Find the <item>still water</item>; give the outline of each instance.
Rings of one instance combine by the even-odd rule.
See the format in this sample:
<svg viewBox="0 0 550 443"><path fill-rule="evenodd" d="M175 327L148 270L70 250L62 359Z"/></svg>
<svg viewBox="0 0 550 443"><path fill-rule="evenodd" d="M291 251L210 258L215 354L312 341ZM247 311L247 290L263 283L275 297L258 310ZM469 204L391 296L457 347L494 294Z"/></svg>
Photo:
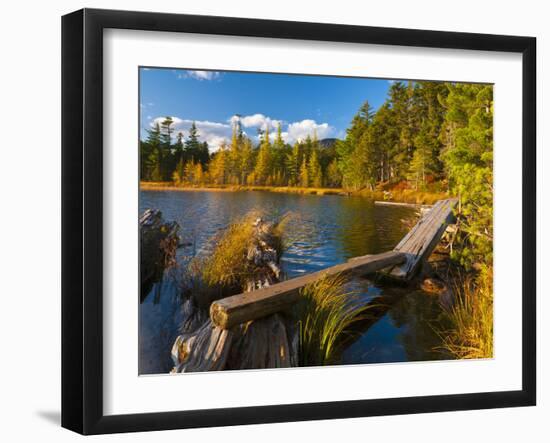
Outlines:
<svg viewBox="0 0 550 443"><path fill-rule="evenodd" d="M362 197L324 196L262 192L158 191L140 191L140 213L147 208L161 209L165 219L179 222L181 239L186 246L177 251L181 263L188 257L205 252L209 244L208 240L235 219L256 208L272 218L291 212L296 215L288 228L291 244L281 258L282 267L288 278L316 271L343 262L352 257L382 252L392 249L406 233L410 224L417 218L416 210L408 207L380 206ZM366 330L362 331L343 353L341 359L342 364L377 363L443 359L443 355L435 349L440 343L434 328L442 314L438 298L419 291L413 292L399 288L386 286L363 279L358 279L353 283L367 302L375 299L376 303L387 306L383 315ZM168 274L158 288L154 288L139 308L139 370L141 374L166 373L171 369L170 350L177 333L180 312L174 284Z"/></svg>

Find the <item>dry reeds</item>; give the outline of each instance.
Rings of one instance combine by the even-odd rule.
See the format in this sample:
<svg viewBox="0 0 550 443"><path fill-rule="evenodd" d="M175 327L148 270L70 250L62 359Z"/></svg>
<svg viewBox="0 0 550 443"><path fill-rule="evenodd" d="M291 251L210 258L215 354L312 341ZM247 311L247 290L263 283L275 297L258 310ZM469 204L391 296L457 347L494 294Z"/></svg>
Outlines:
<svg viewBox="0 0 550 443"><path fill-rule="evenodd" d="M443 341L442 349L458 359L476 359L493 357L493 298L492 269L488 268L482 271L475 279L471 277L459 277L455 287L456 300L454 305L448 312L447 317L451 324L450 330L438 332Z"/></svg>
<svg viewBox="0 0 550 443"><path fill-rule="evenodd" d="M234 222L220 235L215 239L216 243L215 247L211 255L202 262L200 271L202 279L206 285L211 286L243 287L246 281L254 277L255 268L253 262L247 260L247 252L249 244L254 232L254 220L258 217L258 213L252 212Z"/></svg>

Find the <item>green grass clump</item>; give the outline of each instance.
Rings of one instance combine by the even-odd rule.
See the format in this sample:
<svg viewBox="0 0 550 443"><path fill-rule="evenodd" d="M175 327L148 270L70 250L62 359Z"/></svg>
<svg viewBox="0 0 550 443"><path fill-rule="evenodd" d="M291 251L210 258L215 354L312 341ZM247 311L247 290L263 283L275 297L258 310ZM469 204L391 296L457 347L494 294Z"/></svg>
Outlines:
<svg viewBox="0 0 550 443"><path fill-rule="evenodd" d="M451 325L451 330L440 332L443 341L443 349L457 359L476 359L493 357L493 296L492 269L484 269L475 280L471 277L459 278L459 282L455 285L456 302L447 315Z"/></svg>
<svg viewBox="0 0 550 443"><path fill-rule="evenodd" d="M300 348L300 366L320 366L337 362L339 351L339 344L346 334L351 334L350 326L356 322L366 318L365 311L369 307L352 292L346 290L346 279L342 275L326 276L302 288L301 297L298 309Z"/></svg>

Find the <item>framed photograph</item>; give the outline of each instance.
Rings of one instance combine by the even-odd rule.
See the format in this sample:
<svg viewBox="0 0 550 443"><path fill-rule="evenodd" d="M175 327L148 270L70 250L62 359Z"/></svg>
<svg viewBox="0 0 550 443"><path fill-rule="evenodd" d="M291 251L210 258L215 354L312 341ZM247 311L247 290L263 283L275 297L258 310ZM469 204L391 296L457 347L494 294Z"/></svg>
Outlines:
<svg viewBox="0 0 550 443"><path fill-rule="evenodd" d="M535 271L536 244L535 115L535 38L233 18L84 9L62 17L62 255L62 426L83 434L93 434L536 405Z"/></svg>

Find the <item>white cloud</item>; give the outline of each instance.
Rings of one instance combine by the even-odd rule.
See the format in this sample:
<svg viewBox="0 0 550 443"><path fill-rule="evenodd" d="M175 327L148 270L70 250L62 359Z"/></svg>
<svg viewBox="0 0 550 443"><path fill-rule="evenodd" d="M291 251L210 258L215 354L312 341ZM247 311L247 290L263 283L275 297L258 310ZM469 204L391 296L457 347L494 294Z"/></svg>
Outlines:
<svg viewBox="0 0 550 443"><path fill-rule="evenodd" d="M299 122L295 122L288 125L287 132L287 138L285 141L288 143L292 143L306 139L308 135L311 137L316 133L318 139L328 138L334 134L334 128L327 123L318 124L315 120L306 119Z"/></svg>
<svg viewBox="0 0 550 443"><path fill-rule="evenodd" d="M278 129L279 124L284 123L280 120L276 120L262 114L258 113L251 115L245 116L241 116L240 118L241 123L244 128L249 128L260 129L264 132L267 128L271 131ZM239 120L238 116L234 115L228 120L232 124Z"/></svg>
<svg viewBox="0 0 550 443"><path fill-rule="evenodd" d="M270 131L270 139L274 141L279 123L282 125L282 137L285 142L291 144L296 142L305 140L307 136L313 137L316 132L318 139L330 137L335 135L335 129L327 123L322 123L318 124L315 120L308 119L284 125L281 120L271 118L262 114L254 114L240 117L242 127L251 131L243 131L254 143L259 143L258 128L264 131L268 127ZM222 143L230 143L233 125L239 117L233 116L224 123L208 121L195 121L198 132L199 139L208 143L211 152L216 152ZM183 119L173 116L174 139L179 132L183 132L183 136L188 137L193 120L187 119ZM162 122L166 117L156 117L151 122L151 126Z"/></svg>
<svg viewBox="0 0 550 443"><path fill-rule="evenodd" d="M199 139L207 142L211 151L216 151L222 143L229 143L231 136L231 127L229 124L207 121L195 121ZM173 134L175 138L179 132L183 133L184 137L188 137L193 120L187 119L182 119L176 116L172 117L174 123L172 127L174 130ZM152 120L151 125L152 126L163 121L166 117L158 117Z"/></svg>
<svg viewBox="0 0 550 443"><path fill-rule="evenodd" d="M216 79L220 77L221 73L216 71L194 70L188 70L178 73L178 78L193 78L200 81L206 80L208 81Z"/></svg>

